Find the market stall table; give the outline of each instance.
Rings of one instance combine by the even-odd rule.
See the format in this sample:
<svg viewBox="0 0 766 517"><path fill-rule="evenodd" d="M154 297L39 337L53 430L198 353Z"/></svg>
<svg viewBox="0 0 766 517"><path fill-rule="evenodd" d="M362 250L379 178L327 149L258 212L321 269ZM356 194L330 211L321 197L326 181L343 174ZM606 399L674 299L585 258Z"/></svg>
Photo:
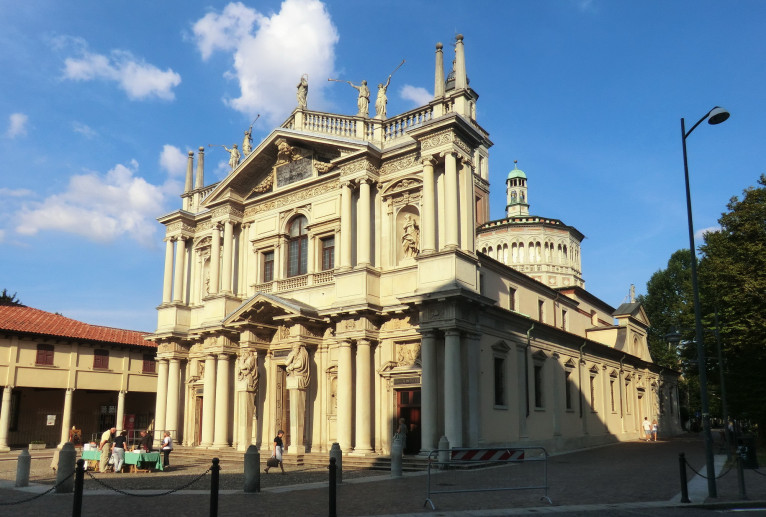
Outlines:
<svg viewBox="0 0 766 517"><path fill-rule="evenodd" d="M158 452L135 452L125 451L125 465L130 465L131 469L131 472L149 472L151 467L160 471L164 470L161 454Z"/></svg>
<svg viewBox="0 0 766 517"><path fill-rule="evenodd" d="M97 450L82 450L82 459L87 461L86 465L94 471L99 471L99 463L101 455L101 451Z"/></svg>

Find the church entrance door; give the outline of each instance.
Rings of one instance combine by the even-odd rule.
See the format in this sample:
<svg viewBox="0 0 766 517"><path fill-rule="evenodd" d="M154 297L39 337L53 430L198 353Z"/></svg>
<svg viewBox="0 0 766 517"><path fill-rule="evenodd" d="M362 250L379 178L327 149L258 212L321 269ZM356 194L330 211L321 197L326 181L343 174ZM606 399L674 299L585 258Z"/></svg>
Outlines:
<svg viewBox="0 0 766 517"><path fill-rule="evenodd" d="M283 430L285 434L283 438L283 442L286 447L290 445L290 408L289 391L286 387L286 371L284 366L278 366L277 371L276 408L276 413L275 417L276 429L272 431L275 437L278 430Z"/></svg>
<svg viewBox="0 0 766 517"><path fill-rule="evenodd" d="M398 430L400 418L404 418L407 429L406 445L403 452L406 454L416 454L420 451L421 443L421 391L418 387L417 389L397 390L397 417L394 428L394 433Z"/></svg>
<svg viewBox="0 0 766 517"><path fill-rule="evenodd" d="M201 442L202 433L203 411L203 397L198 394L195 398L195 424L194 445L199 445Z"/></svg>

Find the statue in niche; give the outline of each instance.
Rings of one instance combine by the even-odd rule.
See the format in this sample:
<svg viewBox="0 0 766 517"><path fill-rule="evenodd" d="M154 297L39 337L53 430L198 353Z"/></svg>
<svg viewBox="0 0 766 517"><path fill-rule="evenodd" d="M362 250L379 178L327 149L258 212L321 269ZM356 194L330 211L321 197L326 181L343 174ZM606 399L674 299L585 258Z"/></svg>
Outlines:
<svg viewBox="0 0 766 517"><path fill-rule="evenodd" d="M297 93L298 109L307 109L308 81L308 74L303 74L297 86Z"/></svg>
<svg viewBox="0 0 766 517"><path fill-rule="evenodd" d="M360 85L355 85L350 81L346 81L348 84L359 92L357 103L358 107L358 116L369 117L369 102L370 92L366 80L362 80Z"/></svg>
<svg viewBox="0 0 766 517"><path fill-rule="evenodd" d="M238 148L237 144L233 144L231 149L227 148L224 144L223 148L230 153L229 165L232 170L236 169L240 162L241 156L240 152Z"/></svg>
<svg viewBox="0 0 766 517"><path fill-rule="evenodd" d="M247 391L253 392L257 391L259 379L256 356L253 351L245 351L239 358L237 374L238 380L247 387Z"/></svg>
<svg viewBox="0 0 766 517"><path fill-rule="evenodd" d="M307 389L309 382L309 366L308 353L305 347L301 344L296 343L287 357L286 362L286 368L287 376L293 378L298 389Z"/></svg>
<svg viewBox="0 0 766 517"><path fill-rule="evenodd" d="M199 378L204 380L205 368L205 362L201 360L198 360L198 367L197 369Z"/></svg>
<svg viewBox="0 0 766 517"><path fill-rule="evenodd" d="M391 75L389 75L385 84L379 83L377 97L375 105L376 114L376 118L381 119L385 119L386 117L387 97L386 93L391 79Z"/></svg>
<svg viewBox="0 0 766 517"><path fill-rule="evenodd" d="M419 249L419 227L417 223L410 214L406 214L404 217L402 241L402 248L404 257L409 258L417 256Z"/></svg>

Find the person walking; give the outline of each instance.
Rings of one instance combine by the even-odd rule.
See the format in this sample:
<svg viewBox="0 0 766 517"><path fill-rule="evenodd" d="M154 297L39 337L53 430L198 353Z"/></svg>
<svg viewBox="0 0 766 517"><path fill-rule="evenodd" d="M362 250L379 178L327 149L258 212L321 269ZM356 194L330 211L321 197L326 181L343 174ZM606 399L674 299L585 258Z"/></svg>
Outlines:
<svg viewBox="0 0 766 517"><path fill-rule="evenodd" d="M163 470L168 469L170 465L169 464L169 455L173 448L172 439L169 432L165 430L161 448L163 455Z"/></svg>
<svg viewBox="0 0 766 517"><path fill-rule="evenodd" d="M273 451L272 456L267 462L267 466L264 470L267 474L270 468L277 465L281 468L282 474L285 474L283 463L283 442L282 438L284 435L284 430L279 430L273 442Z"/></svg>
<svg viewBox="0 0 766 517"><path fill-rule="evenodd" d="M116 430L114 426L102 433L100 443L98 448L101 452L99 464L99 472L105 472L111 453L111 446L114 441Z"/></svg>
<svg viewBox="0 0 766 517"><path fill-rule="evenodd" d="M127 439L127 431L123 431L119 435L114 438L114 442L112 446L112 455L114 471L116 473L121 473L124 462L125 454L125 446Z"/></svg>
<svg viewBox="0 0 766 517"><path fill-rule="evenodd" d="M651 424L648 420L648 417L645 417L642 424L643 429L644 433L644 440L646 441L650 441L651 435Z"/></svg>

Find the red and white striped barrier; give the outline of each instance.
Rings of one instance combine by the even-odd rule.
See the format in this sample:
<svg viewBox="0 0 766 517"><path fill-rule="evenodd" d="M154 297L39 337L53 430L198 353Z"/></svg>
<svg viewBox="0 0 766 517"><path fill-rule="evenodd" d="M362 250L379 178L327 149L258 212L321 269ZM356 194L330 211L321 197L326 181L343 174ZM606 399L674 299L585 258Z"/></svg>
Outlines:
<svg viewBox="0 0 766 517"><path fill-rule="evenodd" d="M524 459L524 450L508 449L452 449L451 454L452 460L469 461L519 461Z"/></svg>

